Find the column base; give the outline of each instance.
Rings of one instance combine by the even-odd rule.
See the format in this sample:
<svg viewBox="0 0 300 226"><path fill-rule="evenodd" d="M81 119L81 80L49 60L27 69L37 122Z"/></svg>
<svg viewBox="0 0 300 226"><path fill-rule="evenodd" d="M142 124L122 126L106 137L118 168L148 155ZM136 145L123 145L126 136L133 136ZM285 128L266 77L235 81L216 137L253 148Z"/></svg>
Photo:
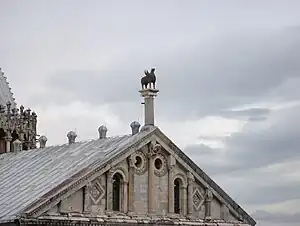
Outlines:
<svg viewBox="0 0 300 226"><path fill-rule="evenodd" d="M137 214L132 211L128 211L127 214L129 216L135 216Z"/></svg>
<svg viewBox="0 0 300 226"><path fill-rule="evenodd" d="M210 216L208 216L206 217L205 218L206 221L211 221L212 219L212 217Z"/></svg>
<svg viewBox="0 0 300 226"><path fill-rule="evenodd" d="M168 212L167 217L177 219L175 218L180 218L180 215L175 213L169 213Z"/></svg>
<svg viewBox="0 0 300 226"><path fill-rule="evenodd" d="M188 213L187 218L191 220L196 218L195 217L194 215L193 217L193 214L189 214Z"/></svg>
<svg viewBox="0 0 300 226"><path fill-rule="evenodd" d="M111 210L105 210L104 214L105 212L105 215L110 216L114 215L113 214L113 211Z"/></svg>

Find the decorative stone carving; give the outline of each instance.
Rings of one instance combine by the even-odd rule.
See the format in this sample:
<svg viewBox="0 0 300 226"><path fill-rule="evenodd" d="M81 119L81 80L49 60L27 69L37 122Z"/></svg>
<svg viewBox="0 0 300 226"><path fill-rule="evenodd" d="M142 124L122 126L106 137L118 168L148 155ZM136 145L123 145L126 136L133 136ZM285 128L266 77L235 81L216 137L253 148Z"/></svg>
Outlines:
<svg viewBox="0 0 300 226"><path fill-rule="evenodd" d="M22 149L22 142L18 139L16 139L13 143L13 151L17 152L15 151L21 151Z"/></svg>
<svg viewBox="0 0 300 226"><path fill-rule="evenodd" d="M40 144L40 148L45 148L47 140L48 140L46 136L41 136L38 140Z"/></svg>
<svg viewBox="0 0 300 226"><path fill-rule="evenodd" d="M205 200L205 199L201 193L198 188L195 188L193 195L193 203L195 210L199 211Z"/></svg>
<svg viewBox="0 0 300 226"><path fill-rule="evenodd" d="M161 154L157 154L155 157L153 162L154 166L154 172L156 176L160 177L165 175L168 171L168 164L166 158Z"/></svg>
<svg viewBox="0 0 300 226"><path fill-rule="evenodd" d="M153 84L153 89L155 89L156 78L155 73L155 68L152 68L150 72L147 71L149 70L145 70L144 72L145 76L141 78L141 81L142 89L146 88L145 89L149 88L148 87L148 83L151 89L151 84Z"/></svg>
<svg viewBox="0 0 300 226"><path fill-rule="evenodd" d="M106 126L104 125L103 125L99 127L98 130L99 135L99 139L103 139L107 137L106 136L108 130Z"/></svg>
<svg viewBox="0 0 300 226"><path fill-rule="evenodd" d="M22 149L25 150L36 148L36 138L37 134L36 132L37 120L37 116L35 112L31 112L30 108L25 111L23 106L20 106L20 108L15 108L15 104L8 101L5 106L0 104L0 129L4 132L5 136L1 138L6 141L7 141L6 150L1 152L10 152L10 143L12 140L19 139L22 143Z"/></svg>
<svg viewBox="0 0 300 226"><path fill-rule="evenodd" d="M75 140L77 136L76 132L72 131L69 131L67 134L67 136L69 144L75 143Z"/></svg>
<svg viewBox="0 0 300 226"><path fill-rule="evenodd" d="M97 178L97 179L94 180L91 184L89 190L89 195L94 203L94 204L98 204L100 200L104 197L105 193L105 189L101 186L101 180Z"/></svg>
<svg viewBox="0 0 300 226"><path fill-rule="evenodd" d="M211 200L212 202L213 196L212 191L208 188L207 187L206 194L206 206L205 210L206 208L205 218L209 220L211 219L212 209L211 204Z"/></svg>
<svg viewBox="0 0 300 226"><path fill-rule="evenodd" d="M139 175L143 175L146 172L148 167L148 163L146 155L142 152L138 151L132 155L130 159L132 165L134 170L134 174L135 173Z"/></svg>
<svg viewBox="0 0 300 226"><path fill-rule="evenodd" d="M140 123L136 121L133 121L130 125L132 131L132 135L134 135L138 133L139 133L140 125Z"/></svg>

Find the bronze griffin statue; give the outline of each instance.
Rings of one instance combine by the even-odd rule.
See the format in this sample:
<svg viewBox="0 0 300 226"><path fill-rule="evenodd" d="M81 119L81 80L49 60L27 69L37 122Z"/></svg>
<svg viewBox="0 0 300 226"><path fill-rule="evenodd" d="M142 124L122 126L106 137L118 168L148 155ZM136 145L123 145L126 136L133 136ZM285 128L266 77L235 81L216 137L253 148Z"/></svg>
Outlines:
<svg viewBox="0 0 300 226"><path fill-rule="evenodd" d="M155 73L155 68L152 68L150 72L147 71L149 70L145 70L145 72L144 70L145 76L141 78L141 81L142 89L146 88L144 89L147 89L148 87L148 83L149 85L149 89L150 87L151 89L151 84L153 84L153 89L155 89L156 77L154 71Z"/></svg>

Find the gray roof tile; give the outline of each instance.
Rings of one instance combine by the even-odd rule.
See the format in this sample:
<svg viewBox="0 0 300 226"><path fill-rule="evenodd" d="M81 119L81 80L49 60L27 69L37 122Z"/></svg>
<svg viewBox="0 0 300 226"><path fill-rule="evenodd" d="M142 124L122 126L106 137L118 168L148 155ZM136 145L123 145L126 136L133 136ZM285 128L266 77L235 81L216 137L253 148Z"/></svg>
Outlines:
<svg viewBox="0 0 300 226"><path fill-rule="evenodd" d="M74 175L99 160L100 164L104 164L110 159L128 147L132 145L155 129L155 126L153 129L133 135L128 135L104 139L100 139L88 141L78 142L70 145L66 144L58 146L51 146L41 149L36 149L14 153L8 153L0 155L0 221L11 219L17 216L29 205L40 198L45 194L50 191L63 182Z"/></svg>

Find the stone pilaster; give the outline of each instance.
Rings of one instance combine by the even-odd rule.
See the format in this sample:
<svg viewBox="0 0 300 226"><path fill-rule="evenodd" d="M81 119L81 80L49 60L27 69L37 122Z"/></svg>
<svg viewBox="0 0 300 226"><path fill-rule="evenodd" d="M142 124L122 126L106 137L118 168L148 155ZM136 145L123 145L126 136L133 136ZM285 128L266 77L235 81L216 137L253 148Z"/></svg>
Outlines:
<svg viewBox="0 0 300 226"><path fill-rule="evenodd" d="M190 218L194 217L193 216L193 198L194 182L194 177L191 172L188 172L188 186L187 191L188 189L187 196L188 194L187 201L188 199L187 212L187 216Z"/></svg>
<svg viewBox="0 0 300 226"><path fill-rule="evenodd" d="M175 167L174 165L170 165L169 167L168 180L168 199L169 213L170 215L174 214L174 167Z"/></svg>
<svg viewBox="0 0 300 226"><path fill-rule="evenodd" d="M212 215L211 207L211 203L213 198L213 194L212 194L211 190L207 189L206 192L206 201L205 199L206 206L205 211L206 209L205 215L205 219L210 220L212 219L211 213Z"/></svg>
<svg viewBox="0 0 300 226"><path fill-rule="evenodd" d="M128 184L128 213L131 214L134 212L134 163L133 161L129 156L128 160L129 170L128 175L129 179Z"/></svg>
<svg viewBox="0 0 300 226"><path fill-rule="evenodd" d="M84 200L82 201L84 202L83 211L85 213L90 213L91 211L91 205L90 201L89 192L91 186L90 184L87 186L83 187Z"/></svg>
<svg viewBox="0 0 300 226"><path fill-rule="evenodd" d="M154 174L154 155L152 152L152 150L149 150L148 157L149 160L148 161L149 165L148 163L148 213L151 214L155 214L155 191Z"/></svg>
<svg viewBox="0 0 300 226"><path fill-rule="evenodd" d="M110 170L107 174L107 188L106 205L106 211L108 212L112 211L113 197L112 198L113 194L113 172L111 171Z"/></svg>
<svg viewBox="0 0 300 226"><path fill-rule="evenodd" d="M122 196L123 194L122 201L123 199L122 204L123 204L122 208L124 213L127 213L128 211L128 181L123 181L122 184L123 192Z"/></svg>
<svg viewBox="0 0 300 226"><path fill-rule="evenodd" d="M181 209L180 214L184 216L187 214L187 188L186 186L182 186L181 189L181 201L180 199L181 203Z"/></svg>

